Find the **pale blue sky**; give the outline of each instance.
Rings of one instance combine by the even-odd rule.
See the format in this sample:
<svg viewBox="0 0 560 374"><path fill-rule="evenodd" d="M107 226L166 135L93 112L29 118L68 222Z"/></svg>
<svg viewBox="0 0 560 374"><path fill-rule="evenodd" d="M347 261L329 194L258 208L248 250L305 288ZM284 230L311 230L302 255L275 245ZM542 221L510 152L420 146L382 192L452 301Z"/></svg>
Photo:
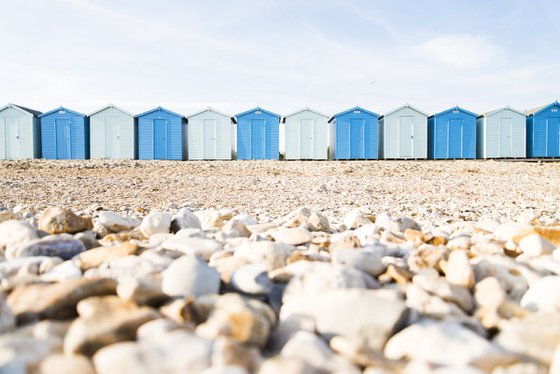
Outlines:
<svg viewBox="0 0 560 374"><path fill-rule="evenodd" d="M483 0L276 0L162 0L158 1L128 0L2 0L0 18L2 53L0 60L0 104L11 102L45 111L60 105L86 113L111 102L137 114L160 105L185 115L210 105L233 115L258 105L283 115L306 105L331 115L357 104L381 114L408 102L431 113L459 105L477 113L507 105L524 109L559 99L560 69L558 41L560 23L557 18L557 0Z"/></svg>

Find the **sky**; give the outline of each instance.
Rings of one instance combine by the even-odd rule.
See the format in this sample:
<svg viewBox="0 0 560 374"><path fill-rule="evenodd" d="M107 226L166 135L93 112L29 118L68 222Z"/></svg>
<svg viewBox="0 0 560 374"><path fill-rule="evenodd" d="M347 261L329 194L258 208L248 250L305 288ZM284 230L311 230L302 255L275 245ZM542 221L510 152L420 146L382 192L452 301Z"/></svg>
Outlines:
<svg viewBox="0 0 560 374"><path fill-rule="evenodd" d="M508 105L523 110L560 99L560 49L557 44L560 27L557 17L557 0L206 0L25 0L0 0L0 52L0 104L13 103L45 111L61 106L87 114L111 102L136 114L160 106L187 115L209 106L233 115L258 106L280 114L287 114L306 106L330 115L358 105L381 114L408 103L429 113L435 113L458 105L473 112L480 113Z"/></svg>

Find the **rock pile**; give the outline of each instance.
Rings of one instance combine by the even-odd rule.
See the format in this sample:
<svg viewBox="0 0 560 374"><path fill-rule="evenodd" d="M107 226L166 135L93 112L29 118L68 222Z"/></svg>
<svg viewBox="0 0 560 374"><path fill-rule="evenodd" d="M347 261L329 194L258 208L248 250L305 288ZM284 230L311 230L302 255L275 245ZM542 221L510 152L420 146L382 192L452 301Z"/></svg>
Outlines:
<svg viewBox="0 0 560 374"><path fill-rule="evenodd" d="M329 220L322 213L304 207L278 219L260 219L230 210L177 210L126 217L111 211L84 211L79 214L60 207L50 207L37 216L5 211L0 228L0 373L199 373L203 374L358 373L375 374L476 373L560 373L560 223L543 224L536 219L502 222L494 220L430 222L355 209Z"/></svg>

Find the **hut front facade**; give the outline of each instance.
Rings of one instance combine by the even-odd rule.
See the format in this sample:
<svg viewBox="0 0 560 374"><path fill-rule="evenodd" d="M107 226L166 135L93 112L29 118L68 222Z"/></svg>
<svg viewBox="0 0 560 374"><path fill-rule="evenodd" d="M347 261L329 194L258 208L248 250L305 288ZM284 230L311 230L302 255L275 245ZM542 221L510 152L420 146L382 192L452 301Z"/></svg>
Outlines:
<svg viewBox="0 0 560 374"><path fill-rule="evenodd" d="M428 120L428 157L431 159L472 159L476 158L476 119L477 115L459 107L455 107L429 117Z"/></svg>
<svg viewBox="0 0 560 374"><path fill-rule="evenodd" d="M10 159L15 160L41 157L41 146L39 122L38 116L41 114L40 112L13 104L8 104L0 109L0 159Z"/></svg>
<svg viewBox="0 0 560 374"><path fill-rule="evenodd" d="M386 159L427 159L427 144L428 133L427 128L427 121L428 115L422 111L407 104L380 117L379 121L380 141L380 157Z"/></svg>
<svg viewBox="0 0 560 374"><path fill-rule="evenodd" d="M557 102L529 111L528 116L526 121L527 125L527 157L533 158L538 157L555 158L560 156L560 104Z"/></svg>
<svg viewBox="0 0 560 374"><path fill-rule="evenodd" d="M498 158L522 158L526 157L526 117L523 112L507 107L499 109L482 114L477 119L477 158L487 159Z"/></svg>
<svg viewBox="0 0 560 374"><path fill-rule="evenodd" d="M186 151L187 139L186 119L181 115L160 107L158 107L137 116L138 120L138 153L139 159L146 160L182 160L186 159L187 153Z"/></svg>
<svg viewBox="0 0 560 374"><path fill-rule="evenodd" d="M188 143L188 160L232 160L232 136L233 132L232 117L228 115L211 108L208 108L191 115L187 117Z"/></svg>
<svg viewBox="0 0 560 374"><path fill-rule="evenodd" d="M355 107L332 116L329 120L330 142L330 158L339 160L342 159L378 159L378 114L371 112L359 107Z"/></svg>
<svg viewBox="0 0 560 374"><path fill-rule="evenodd" d="M130 113L111 104L90 114L90 146L91 158L96 159L134 159L136 154L135 135L135 116Z"/></svg>
<svg viewBox="0 0 560 374"><path fill-rule="evenodd" d="M268 111L258 107L253 109L236 115L237 127L237 160L279 160L279 133L280 115Z"/></svg>
<svg viewBox="0 0 560 374"><path fill-rule="evenodd" d="M308 108L304 108L283 118L284 131L285 135L285 158L288 160L326 160L328 156L328 116Z"/></svg>
<svg viewBox="0 0 560 374"><path fill-rule="evenodd" d="M42 157L46 159L87 159L90 157L89 126L88 118L83 114L61 107L60 107L39 116L40 122L41 135Z"/></svg>

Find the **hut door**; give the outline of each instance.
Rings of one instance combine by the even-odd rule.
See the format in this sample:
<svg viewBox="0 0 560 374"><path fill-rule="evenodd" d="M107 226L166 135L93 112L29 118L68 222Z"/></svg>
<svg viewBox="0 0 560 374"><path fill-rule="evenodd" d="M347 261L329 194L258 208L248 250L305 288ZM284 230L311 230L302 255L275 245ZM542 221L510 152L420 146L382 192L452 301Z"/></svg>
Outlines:
<svg viewBox="0 0 560 374"><path fill-rule="evenodd" d="M500 122L499 149L499 157L512 157L512 118L500 118Z"/></svg>
<svg viewBox="0 0 560 374"><path fill-rule="evenodd" d="M19 121L18 117L5 117L5 135L6 159L20 159L20 147L21 141L20 136Z"/></svg>
<svg viewBox="0 0 560 374"><path fill-rule="evenodd" d="M361 119L352 119L350 125L350 159L360 159L364 158L364 121Z"/></svg>
<svg viewBox="0 0 560 374"><path fill-rule="evenodd" d="M313 142L314 136L314 120L310 119L302 119L300 122L300 159L313 159L314 151Z"/></svg>
<svg viewBox="0 0 560 374"><path fill-rule="evenodd" d="M556 117L552 117L547 119L547 152L546 157L560 157L560 118Z"/></svg>
<svg viewBox="0 0 560 374"><path fill-rule="evenodd" d="M214 119L203 119L203 140L204 144L203 153L203 158L208 160L217 159L217 121Z"/></svg>
<svg viewBox="0 0 560 374"><path fill-rule="evenodd" d="M114 158L118 158L120 154L120 133L118 117L114 116L106 116L105 119L105 158L109 159Z"/></svg>
<svg viewBox="0 0 560 374"><path fill-rule="evenodd" d="M265 159L266 132L265 121L264 119L255 119L251 121L251 159Z"/></svg>
<svg viewBox="0 0 560 374"><path fill-rule="evenodd" d="M448 123L448 145L447 143L448 151L448 158L454 159L463 158L463 121L460 119L450 119Z"/></svg>
<svg viewBox="0 0 560 374"><path fill-rule="evenodd" d="M167 119L154 119L153 126L153 139L154 159L158 159L162 160L167 159Z"/></svg>
<svg viewBox="0 0 560 374"><path fill-rule="evenodd" d="M399 119L399 132L400 158L413 158L414 142L414 127L413 116L401 116Z"/></svg>
<svg viewBox="0 0 560 374"><path fill-rule="evenodd" d="M336 159L350 159L351 139L351 135L350 122L340 120L342 121L336 123Z"/></svg>
<svg viewBox="0 0 560 374"><path fill-rule="evenodd" d="M56 159L72 159L71 144L71 120L67 118L65 119L55 119L56 135Z"/></svg>

